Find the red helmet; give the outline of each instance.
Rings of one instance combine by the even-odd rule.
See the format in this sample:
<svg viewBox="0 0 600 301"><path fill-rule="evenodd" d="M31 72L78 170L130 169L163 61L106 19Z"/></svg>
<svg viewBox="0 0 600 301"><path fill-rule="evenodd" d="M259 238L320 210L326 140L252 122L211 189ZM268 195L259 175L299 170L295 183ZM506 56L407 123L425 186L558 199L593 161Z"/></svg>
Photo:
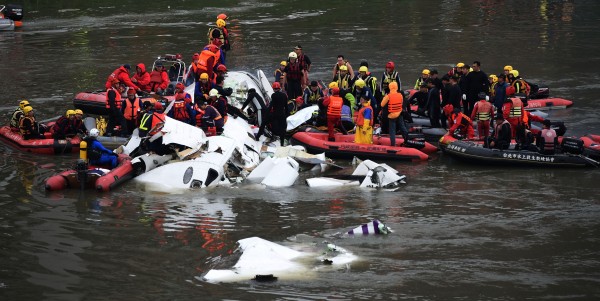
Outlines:
<svg viewBox="0 0 600 301"><path fill-rule="evenodd" d="M219 47L213 44L209 44L207 47L208 50L214 53L218 52L219 48Z"/></svg>
<svg viewBox="0 0 600 301"><path fill-rule="evenodd" d="M185 88L185 85L182 83L180 82L176 84L175 88L178 89L182 90L182 92Z"/></svg>
<svg viewBox="0 0 600 301"><path fill-rule="evenodd" d="M513 96L516 92L516 90L514 86L508 86L506 89L506 95L509 96Z"/></svg>
<svg viewBox="0 0 600 301"><path fill-rule="evenodd" d="M218 15L217 18L217 19L226 20L228 17L226 14L222 13Z"/></svg>
<svg viewBox="0 0 600 301"><path fill-rule="evenodd" d="M394 62L391 61L386 64L386 68L394 69L395 67Z"/></svg>
<svg viewBox="0 0 600 301"><path fill-rule="evenodd" d="M304 100L302 96L298 96L295 101L297 102L295 103L299 106L303 104L304 102Z"/></svg>
<svg viewBox="0 0 600 301"><path fill-rule="evenodd" d="M279 89L281 89L281 86L279 82L274 82L272 85L272 87L274 90Z"/></svg>
<svg viewBox="0 0 600 301"><path fill-rule="evenodd" d="M444 112L446 116L451 116L452 112L453 114L454 108L452 104L449 104L443 107L443 112Z"/></svg>
<svg viewBox="0 0 600 301"><path fill-rule="evenodd" d="M182 55L181 54L177 54L176 53L175 58L178 60L182 59Z"/></svg>
<svg viewBox="0 0 600 301"><path fill-rule="evenodd" d="M331 94L334 95L339 95L340 89L338 87L334 87L329 90L331 90Z"/></svg>
<svg viewBox="0 0 600 301"><path fill-rule="evenodd" d="M163 105L159 102L158 101L154 103L154 106L155 110L163 110Z"/></svg>
<svg viewBox="0 0 600 301"><path fill-rule="evenodd" d="M217 71L226 72L227 72L227 69L225 65L221 64L219 64L217 68Z"/></svg>

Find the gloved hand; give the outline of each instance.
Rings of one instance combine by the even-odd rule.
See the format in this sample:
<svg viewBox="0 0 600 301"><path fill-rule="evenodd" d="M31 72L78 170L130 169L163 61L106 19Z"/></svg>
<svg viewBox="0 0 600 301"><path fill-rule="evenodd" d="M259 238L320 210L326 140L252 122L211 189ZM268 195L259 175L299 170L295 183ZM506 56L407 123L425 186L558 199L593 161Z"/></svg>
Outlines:
<svg viewBox="0 0 600 301"><path fill-rule="evenodd" d="M466 98L466 94L463 94L462 97L463 101L464 100L468 99Z"/></svg>

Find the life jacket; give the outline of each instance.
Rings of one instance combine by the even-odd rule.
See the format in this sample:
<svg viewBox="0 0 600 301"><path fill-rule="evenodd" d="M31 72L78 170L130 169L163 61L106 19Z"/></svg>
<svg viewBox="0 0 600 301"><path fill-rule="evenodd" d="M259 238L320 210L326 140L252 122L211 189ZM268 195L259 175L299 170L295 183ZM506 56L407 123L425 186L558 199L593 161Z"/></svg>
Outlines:
<svg viewBox="0 0 600 301"><path fill-rule="evenodd" d="M141 109L139 103L139 98L135 98L132 102L128 97L125 101L124 116L126 120L131 120L129 121L136 120L138 115L138 114Z"/></svg>
<svg viewBox="0 0 600 301"><path fill-rule="evenodd" d="M221 28L217 27L213 27L211 28L210 28L207 35L209 44L212 43L213 39L216 38L220 40L223 46L224 44L225 46L225 37L224 32ZM214 32L217 31L217 33Z"/></svg>
<svg viewBox="0 0 600 301"><path fill-rule="evenodd" d="M298 55L297 60L302 68L304 69L302 70L307 70L308 67L306 63L305 55L303 54L299 56Z"/></svg>
<svg viewBox="0 0 600 301"><path fill-rule="evenodd" d="M159 123L163 123L165 119L165 115L162 113L152 112L154 113L148 113L144 114L141 120L139 128L144 131L148 131L150 130L147 135L153 135L159 132L160 130ZM151 123L149 129L147 123L147 122L151 117Z"/></svg>
<svg viewBox="0 0 600 301"><path fill-rule="evenodd" d="M343 104L343 100L341 97L337 96L330 96L329 104L327 110L327 115L330 116L341 116L341 111Z"/></svg>
<svg viewBox="0 0 600 301"><path fill-rule="evenodd" d="M127 72L125 68L121 66L112 72L108 77L105 85L109 89L113 82L120 82L120 74L124 72Z"/></svg>
<svg viewBox="0 0 600 301"><path fill-rule="evenodd" d="M391 75L386 72L384 72L384 76L382 80L382 85L383 91L384 91L389 88L389 84L392 82L396 82L396 78L398 77L398 72L396 71L392 71ZM399 82L398 84L400 84Z"/></svg>
<svg viewBox="0 0 600 301"><path fill-rule="evenodd" d="M402 111L403 99L403 98L402 94L398 93L390 93L392 94L388 94L389 99L388 106L388 111L390 114L393 113L398 113Z"/></svg>
<svg viewBox="0 0 600 301"><path fill-rule="evenodd" d="M179 92L174 95L175 100L181 100L187 103L191 103L191 98L187 92Z"/></svg>
<svg viewBox="0 0 600 301"><path fill-rule="evenodd" d="M335 65L336 75L339 74L339 70L340 72L339 68L341 67L340 65L336 63ZM344 61L343 67L344 66L348 67L348 62ZM348 68L348 71L350 71L350 68Z"/></svg>
<svg viewBox="0 0 600 301"><path fill-rule="evenodd" d="M515 89L515 93L522 93L526 95L527 96L529 96L531 88L527 82L521 78L516 78L511 84Z"/></svg>
<svg viewBox="0 0 600 301"><path fill-rule="evenodd" d="M181 100L176 100L173 106L173 118L177 120L182 121L184 122L189 120L190 116L187 109L185 101Z"/></svg>
<svg viewBox="0 0 600 301"><path fill-rule="evenodd" d="M307 100L306 99L307 103L312 104L317 104L319 100L322 96L321 97L321 92L320 88L313 92L313 90L309 88L307 88L309 91L309 96Z"/></svg>
<svg viewBox="0 0 600 301"><path fill-rule="evenodd" d="M35 125L35 118L33 117L28 116L24 116L20 119L19 124L19 129L21 134L23 135L27 135L32 134L32 133L30 129ZM30 122L30 126L27 128L26 129L24 125L26 120L29 120Z"/></svg>
<svg viewBox="0 0 600 301"><path fill-rule="evenodd" d="M351 75L347 74L344 76L341 75L341 73L337 75L337 79L336 81L338 85L339 88L342 89L346 90L350 89L350 76Z"/></svg>
<svg viewBox="0 0 600 301"><path fill-rule="evenodd" d="M13 113L11 118L10 125L13 128L18 128L19 126L19 122L20 120L24 115L23 111L19 108L17 108Z"/></svg>
<svg viewBox="0 0 600 301"><path fill-rule="evenodd" d="M496 82L491 84L489 90L490 94L490 98L493 98L494 97L496 93L495 88L496 87L498 83Z"/></svg>
<svg viewBox="0 0 600 301"><path fill-rule="evenodd" d="M116 96L115 99L115 106L117 109L121 109L122 101L121 95L119 91L114 89L115 88L108 88L106 92L106 108L110 110L110 106L108 96L108 92L111 90L115 91Z"/></svg>
<svg viewBox="0 0 600 301"><path fill-rule="evenodd" d="M360 109L357 114L356 125L359 126L363 126L364 124L364 111L370 108L373 113L372 107L369 105L370 106L365 106ZM374 118L371 118L370 121L370 122L371 127L374 123Z"/></svg>
<svg viewBox="0 0 600 301"><path fill-rule="evenodd" d="M556 136L557 138L556 132L552 129L543 129L541 132L541 136L543 137L544 141L544 150L553 150L554 148L554 144Z"/></svg>
<svg viewBox="0 0 600 301"><path fill-rule="evenodd" d="M59 133L66 134L67 130L69 126L70 122L69 118L65 116L61 116L53 125L51 129L52 133Z"/></svg>
<svg viewBox="0 0 600 301"><path fill-rule="evenodd" d="M490 110L491 112L492 104L484 100L477 102L477 109L476 116L477 120L482 121L487 121L491 119Z"/></svg>
<svg viewBox="0 0 600 301"><path fill-rule="evenodd" d="M522 115L522 104L523 106L521 99L517 97L513 97L515 98L511 98L512 106L509 113L508 117L510 118L521 117Z"/></svg>
<svg viewBox="0 0 600 301"><path fill-rule="evenodd" d="M364 80L367 87L370 87L372 92L375 93L376 89L377 89L376 84L376 78L372 76L369 73L366 78L362 79Z"/></svg>
<svg viewBox="0 0 600 301"><path fill-rule="evenodd" d="M218 59L213 52L210 51L205 49L200 54L198 64L198 68L200 69L200 73L208 73L208 69L209 70L213 69ZM210 67L208 61L211 57L215 58L213 61L212 65Z"/></svg>
<svg viewBox="0 0 600 301"><path fill-rule="evenodd" d="M302 72L300 63L299 63L297 59L296 62L292 64L289 60L288 63L286 75L288 79L295 80L299 80L301 79L303 74Z"/></svg>
<svg viewBox="0 0 600 301"><path fill-rule="evenodd" d="M458 121L460 121L460 125L466 127L471 126L472 122L470 118L463 113L461 112L460 112L453 115L454 123L455 123Z"/></svg>

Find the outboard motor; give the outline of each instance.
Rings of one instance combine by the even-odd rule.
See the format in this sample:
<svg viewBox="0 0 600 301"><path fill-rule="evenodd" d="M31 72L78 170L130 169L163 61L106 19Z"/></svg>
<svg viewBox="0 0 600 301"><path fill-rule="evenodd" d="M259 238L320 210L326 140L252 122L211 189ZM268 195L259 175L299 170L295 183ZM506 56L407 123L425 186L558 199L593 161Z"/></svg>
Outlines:
<svg viewBox="0 0 600 301"><path fill-rule="evenodd" d="M561 148L563 152L578 155L582 154L584 151L584 144L583 140L576 138L572 138L566 137L562 139Z"/></svg>
<svg viewBox="0 0 600 301"><path fill-rule="evenodd" d="M14 4L7 4L1 12L3 13L5 17L14 21L21 21L23 18L23 10L22 5Z"/></svg>

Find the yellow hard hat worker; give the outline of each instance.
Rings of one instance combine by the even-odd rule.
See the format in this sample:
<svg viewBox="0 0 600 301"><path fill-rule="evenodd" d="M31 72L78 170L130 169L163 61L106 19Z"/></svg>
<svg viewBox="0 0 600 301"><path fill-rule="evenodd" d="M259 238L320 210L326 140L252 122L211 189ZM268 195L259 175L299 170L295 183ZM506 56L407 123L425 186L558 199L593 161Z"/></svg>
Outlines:
<svg viewBox="0 0 600 301"><path fill-rule="evenodd" d="M491 79L492 79L492 83L496 83L498 81L498 77L495 75L493 74L488 77Z"/></svg>
<svg viewBox="0 0 600 301"><path fill-rule="evenodd" d="M286 65L287 67L287 62L285 61L281 61L280 64L281 65L285 67Z"/></svg>
<svg viewBox="0 0 600 301"><path fill-rule="evenodd" d="M466 65L464 63L460 62L456 64L456 67L458 68L462 68Z"/></svg>
<svg viewBox="0 0 600 301"><path fill-rule="evenodd" d="M514 77L518 77L519 75L519 74L518 70L513 69L513 70L510 71L510 75L511 73Z"/></svg>
<svg viewBox="0 0 600 301"><path fill-rule="evenodd" d="M362 87L363 89L365 85L365 81L361 79L358 79L357 81L356 79L355 86L362 89Z"/></svg>
<svg viewBox="0 0 600 301"><path fill-rule="evenodd" d="M425 75L429 75L430 74L430 70L426 69L423 69L422 74Z"/></svg>
<svg viewBox="0 0 600 301"><path fill-rule="evenodd" d="M362 66L359 68L359 72L368 72L368 68L366 66Z"/></svg>
<svg viewBox="0 0 600 301"><path fill-rule="evenodd" d="M208 80L209 78L208 74L207 73L203 73L200 75L200 79L203 80Z"/></svg>
<svg viewBox="0 0 600 301"><path fill-rule="evenodd" d="M23 108L23 113L26 114L32 111L33 109L33 107L32 107L28 105Z"/></svg>
<svg viewBox="0 0 600 301"><path fill-rule="evenodd" d="M222 19L218 19L216 22L217 27L222 28L225 26L226 26L226 22Z"/></svg>
<svg viewBox="0 0 600 301"><path fill-rule="evenodd" d="M67 117L75 115L75 111L73 110L67 110L65 116L66 114L66 118Z"/></svg>
<svg viewBox="0 0 600 301"><path fill-rule="evenodd" d="M21 102L20 100L19 106L21 109L22 111L24 107L28 105L29 105L31 104L27 101L29 100L22 100Z"/></svg>
<svg viewBox="0 0 600 301"><path fill-rule="evenodd" d="M505 65L503 70L505 71L509 71L509 72L513 70L513 67L509 65Z"/></svg>

